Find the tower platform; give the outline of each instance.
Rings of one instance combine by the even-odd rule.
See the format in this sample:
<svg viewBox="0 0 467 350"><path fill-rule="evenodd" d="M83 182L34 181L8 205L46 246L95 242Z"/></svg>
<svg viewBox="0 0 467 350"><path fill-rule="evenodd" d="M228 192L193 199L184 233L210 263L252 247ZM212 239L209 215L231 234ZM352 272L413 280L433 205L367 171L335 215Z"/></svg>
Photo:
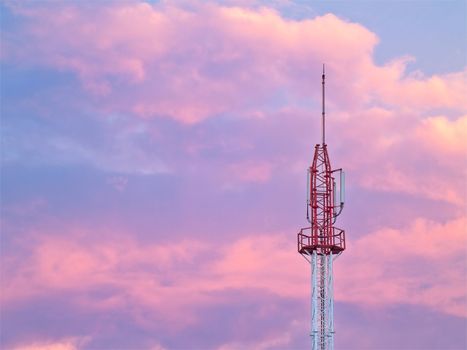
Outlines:
<svg viewBox="0 0 467 350"><path fill-rule="evenodd" d="M332 227L332 234L318 235L312 235L312 230L310 226L306 228L302 228L298 234L297 238L298 252L301 254L305 254L310 255L315 249L319 255L338 254L345 250L345 231L336 227Z"/></svg>

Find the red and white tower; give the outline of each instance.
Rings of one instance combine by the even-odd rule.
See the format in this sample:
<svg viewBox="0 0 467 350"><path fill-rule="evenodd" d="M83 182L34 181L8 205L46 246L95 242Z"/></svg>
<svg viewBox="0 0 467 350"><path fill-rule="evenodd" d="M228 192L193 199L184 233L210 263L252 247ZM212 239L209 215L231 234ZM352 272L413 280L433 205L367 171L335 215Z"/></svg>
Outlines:
<svg viewBox="0 0 467 350"><path fill-rule="evenodd" d="M313 350L332 350L334 345L333 290L333 262L345 249L345 231L334 226L337 217L342 211L344 204L344 173L342 169L332 170L325 140L325 73L323 64L322 85L322 143L315 146L314 156L312 164L308 169L307 186L307 219L312 226L302 228L298 234L298 252L311 264L311 284L312 288L311 303L311 337Z"/></svg>

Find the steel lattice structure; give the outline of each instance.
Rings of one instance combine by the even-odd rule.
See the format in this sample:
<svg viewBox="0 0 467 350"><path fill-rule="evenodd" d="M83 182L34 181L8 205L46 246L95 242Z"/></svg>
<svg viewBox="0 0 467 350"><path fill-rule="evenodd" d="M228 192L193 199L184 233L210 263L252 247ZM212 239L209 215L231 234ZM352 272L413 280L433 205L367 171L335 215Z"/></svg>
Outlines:
<svg viewBox="0 0 467 350"><path fill-rule="evenodd" d="M313 350L332 350L334 346L333 289L333 262L345 249L345 231L334 226L337 217L342 211L344 204L344 172L340 169L332 170L325 140L325 74L323 65L322 84L322 143L315 146L314 156L312 164L308 170L307 187L307 219L312 226L301 229L298 235L298 251L311 264L311 337ZM337 177L340 182L335 182Z"/></svg>

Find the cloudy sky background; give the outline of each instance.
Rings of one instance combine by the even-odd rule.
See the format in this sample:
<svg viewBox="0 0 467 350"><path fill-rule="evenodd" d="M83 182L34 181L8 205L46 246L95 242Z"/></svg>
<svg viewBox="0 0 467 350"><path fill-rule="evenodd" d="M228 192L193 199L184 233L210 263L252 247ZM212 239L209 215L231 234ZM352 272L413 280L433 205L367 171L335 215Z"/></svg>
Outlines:
<svg viewBox="0 0 467 350"><path fill-rule="evenodd" d="M327 141L333 166L347 170L346 207L337 224L346 230L348 248L335 264L336 349L460 349L466 347L467 300L466 165L467 132L466 5L465 1L199 1L184 0L143 2L1 1L1 304L0 346L6 349L306 349L309 345L309 267L296 251L296 232L305 225L306 168L311 162L314 144L320 141L320 74L323 61L327 68Z"/></svg>

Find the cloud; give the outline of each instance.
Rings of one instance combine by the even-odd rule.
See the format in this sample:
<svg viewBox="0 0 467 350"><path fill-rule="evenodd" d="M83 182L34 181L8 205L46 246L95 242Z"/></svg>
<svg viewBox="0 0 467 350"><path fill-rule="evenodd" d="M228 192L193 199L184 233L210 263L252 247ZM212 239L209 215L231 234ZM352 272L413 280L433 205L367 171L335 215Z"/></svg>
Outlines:
<svg viewBox="0 0 467 350"><path fill-rule="evenodd" d="M280 334L273 334L259 340L247 342L238 341L236 342L232 342L220 345L216 350L229 350L252 349L256 349L261 350L275 348L290 348L293 337L292 336L293 333L298 333L297 325L296 321L289 325L290 329L285 330L276 332Z"/></svg>
<svg viewBox="0 0 467 350"><path fill-rule="evenodd" d="M160 136L160 125L147 123L151 118L170 117L183 124L201 124L205 121L227 115L233 116L233 121L223 121L227 125L243 124L250 127L259 116L266 128L278 114L282 116L282 131L291 141L283 146L286 151L298 136L299 115L304 115L305 101L318 99L318 91L310 77L317 76L322 62L326 62L328 78L329 127L333 145L339 144L337 164L353 174L348 179L359 186L373 190L392 191L463 205L464 199L460 191L464 177L460 175L457 159L465 154L465 119L466 71L425 77L421 72L407 73L407 65L414 57L397 57L381 66L374 63L373 52L380 39L362 25L344 20L332 14L301 20L285 19L276 11L262 7L246 8L209 3L189 2L179 6L166 3L123 3L79 6L68 3L26 6L14 3L9 5L15 15L24 20L17 32L6 35L8 52L3 59L13 65L45 67L49 69L70 72L78 76L84 88L84 100L104 115L127 115L95 123L111 133L99 148L80 135L79 139L47 134L40 160L48 161L57 157L60 162L86 162L105 170L123 173L151 174L169 172L181 167L176 162L187 162L178 154L164 155L170 144L187 143L186 154L190 157L213 146L218 141L215 135L204 135L213 139L190 138L190 128L184 133L188 141ZM222 187L235 188L240 183L265 183L271 180L273 173L285 164L284 155L278 153L269 159L251 160L244 151L242 159L227 159L214 172L226 172L224 177L230 179ZM270 130L263 131L270 147L283 134ZM254 143L239 133L233 141L235 145ZM287 163L298 163L297 153L288 152ZM18 146L23 149L15 159L31 152L26 143ZM259 149L250 146L251 155ZM233 147L230 143L218 151ZM26 47L17 42L30 42Z"/></svg>
<svg viewBox="0 0 467 350"><path fill-rule="evenodd" d="M435 116L424 119L417 128L415 137L423 147L434 154L438 155L438 160L444 164L446 160L450 160L455 156L462 158L465 154L467 147L467 114L453 120L449 119L445 116Z"/></svg>
<svg viewBox="0 0 467 350"><path fill-rule="evenodd" d="M465 196L462 191L465 174L461 164L465 154L467 134L464 127L465 117L461 114L432 116L415 111L398 111L394 109L374 107L360 112L355 118L348 112L336 114L338 119L333 125L337 130L337 135L333 135L331 152L338 155L339 165L352 175L349 179L354 184L375 191L383 191L395 193L404 193L419 197L451 203L460 208L465 204Z"/></svg>
<svg viewBox="0 0 467 350"><path fill-rule="evenodd" d="M465 106L465 72L427 77L405 74L408 58L398 58L382 66L375 65L371 56L378 41L376 35L359 24L346 21L331 14L304 20L290 20L282 18L276 11L265 8L250 9L195 2L195 6L178 7L172 4L124 3L78 6L67 3L57 3L26 8L20 4L10 5L18 17L28 19L20 32L8 35L8 53L4 59L10 62L42 66L75 73L97 105L104 110L134 114L146 118L168 116L185 123L194 123L225 113L249 113L253 106L267 106L278 93L284 95L282 105L300 105L312 92L310 78L323 62L327 64L334 104L345 109L365 106L366 104L387 105L423 110L440 107L457 109ZM14 45L21 40L26 40L31 44L27 46Z"/></svg>
<svg viewBox="0 0 467 350"><path fill-rule="evenodd" d="M83 307L102 310L125 307L129 301L139 309L149 308L155 312L155 317L162 317L180 325L196 321L195 311L201 307L224 302L222 294L230 290L252 289L287 298L300 299L308 296L308 266L295 251L295 238L290 235L268 234L252 235L222 244L215 244L196 240L157 244L141 244L123 233L112 233L112 240L104 239L109 234L76 229L65 231L66 236L35 234L27 239L29 252L27 256L7 255L2 258L3 289L1 302L9 304L57 292L74 295L75 302ZM336 261L336 300L364 305L413 304L454 315L465 316L465 234L466 220L461 218L442 225L422 219L415 220L413 225L400 230L385 228L356 240L350 239L344 256ZM111 288L112 293L104 298L93 298L88 292L95 288ZM183 320L179 319L180 312L185 315Z"/></svg>
<svg viewBox="0 0 467 350"><path fill-rule="evenodd" d="M75 350L79 349L87 344L86 343L90 340L86 337L82 338L68 338L57 341L43 342L37 342L13 347L12 350Z"/></svg>
<svg viewBox="0 0 467 350"><path fill-rule="evenodd" d="M266 288L276 293L290 295L290 289L276 290L273 282L288 277L289 265L284 265L282 274L264 271L268 263L265 249L269 248L274 249L285 243L284 239L275 237L269 239L263 236L255 239L247 238L240 240L232 245L219 247L220 256L216 258L215 247L212 243L184 240L167 244L142 244L132 239L130 235L112 232L112 241L102 240L102 237L109 237L109 232L102 232L98 235L101 239L94 239L96 233L85 230L73 229L67 231L66 238L54 234L36 233L29 238L34 247L25 242L29 251L28 263L22 263L23 256L4 256L5 284L2 293L3 302L25 299L58 291L83 293L87 290L106 285L115 287L116 295L106 300L99 300L96 304L103 306L123 302L123 292L143 304L159 311L183 308L211 300L206 293L221 291L230 288L243 288L245 282L251 288ZM291 252L284 252L281 259L286 261ZM255 283L251 280L253 276L261 277ZM263 246L258 254L255 253L259 245Z"/></svg>
<svg viewBox="0 0 467 350"><path fill-rule="evenodd" d="M405 304L422 305L435 310L462 317L467 317L466 311L467 301L465 292L466 274L466 262L465 249L467 242L465 232L467 220L463 217L442 224L423 219L414 219L413 225L402 230L385 228L372 233L354 242L348 242L349 249L345 253L345 263L338 261L335 268L336 300L372 305Z"/></svg>
<svg viewBox="0 0 467 350"><path fill-rule="evenodd" d="M464 198L459 191L465 176L459 176L457 159L465 154L465 119L466 71L426 77L420 72L406 73L407 65L414 57L398 57L382 66L373 63L373 52L379 40L376 35L361 25L344 20L332 14L301 20L284 19L277 11L260 7L252 9L195 2L192 6L167 4L129 3L78 6L67 3L28 6L9 4L16 17L25 19L19 31L7 35L8 53L4 59L12 64L40 66L74 73L81 79L87 101L105 115L123 113L129 116L94 122L110 134L98 147L86 137L73 138L49 134L40 149L45 149L39 158L46 162L56 158L61 162L86 162L105 170L123 173L155 174L179 168L180 154L165 156L162 151L179 141L177 137L160 137L159 126L145 123L148 119L164 116L191 125L226 114L235 116L235 121L247 125L259 115L266 127L278 113L283 116L283 130L292 141L283 148L295 141L299 121L294 115L302 115L304 101L317 97L318 89L311 88L313 72L319 71L322 62L326 60L328 76L331 136L340 144L338 164L354 175L348 179L359 186L373 190L394 191L462 205ZM228 181L222 187L235 188L240 183L264 183L271 180L273 172L284 165L283 155L277 154L269 159L252 160L244 153L244 159L225 159L228 166L221 165L214 172L224 172ZM189 140L186 152L190 156L217 143L215 135L206 135L214 140ZM19 147L24 149L19 155L31 153L29 136ZM238 145L252 142L239 133L233 142ZM297 163L296 154L289 152L287 163ZM282 136L268 129L265 138ZM14 44L21 40L31 42L28 46ZM155 145L161 151L153 152ZM250 147L250 154L257 150Z"/></svg>

